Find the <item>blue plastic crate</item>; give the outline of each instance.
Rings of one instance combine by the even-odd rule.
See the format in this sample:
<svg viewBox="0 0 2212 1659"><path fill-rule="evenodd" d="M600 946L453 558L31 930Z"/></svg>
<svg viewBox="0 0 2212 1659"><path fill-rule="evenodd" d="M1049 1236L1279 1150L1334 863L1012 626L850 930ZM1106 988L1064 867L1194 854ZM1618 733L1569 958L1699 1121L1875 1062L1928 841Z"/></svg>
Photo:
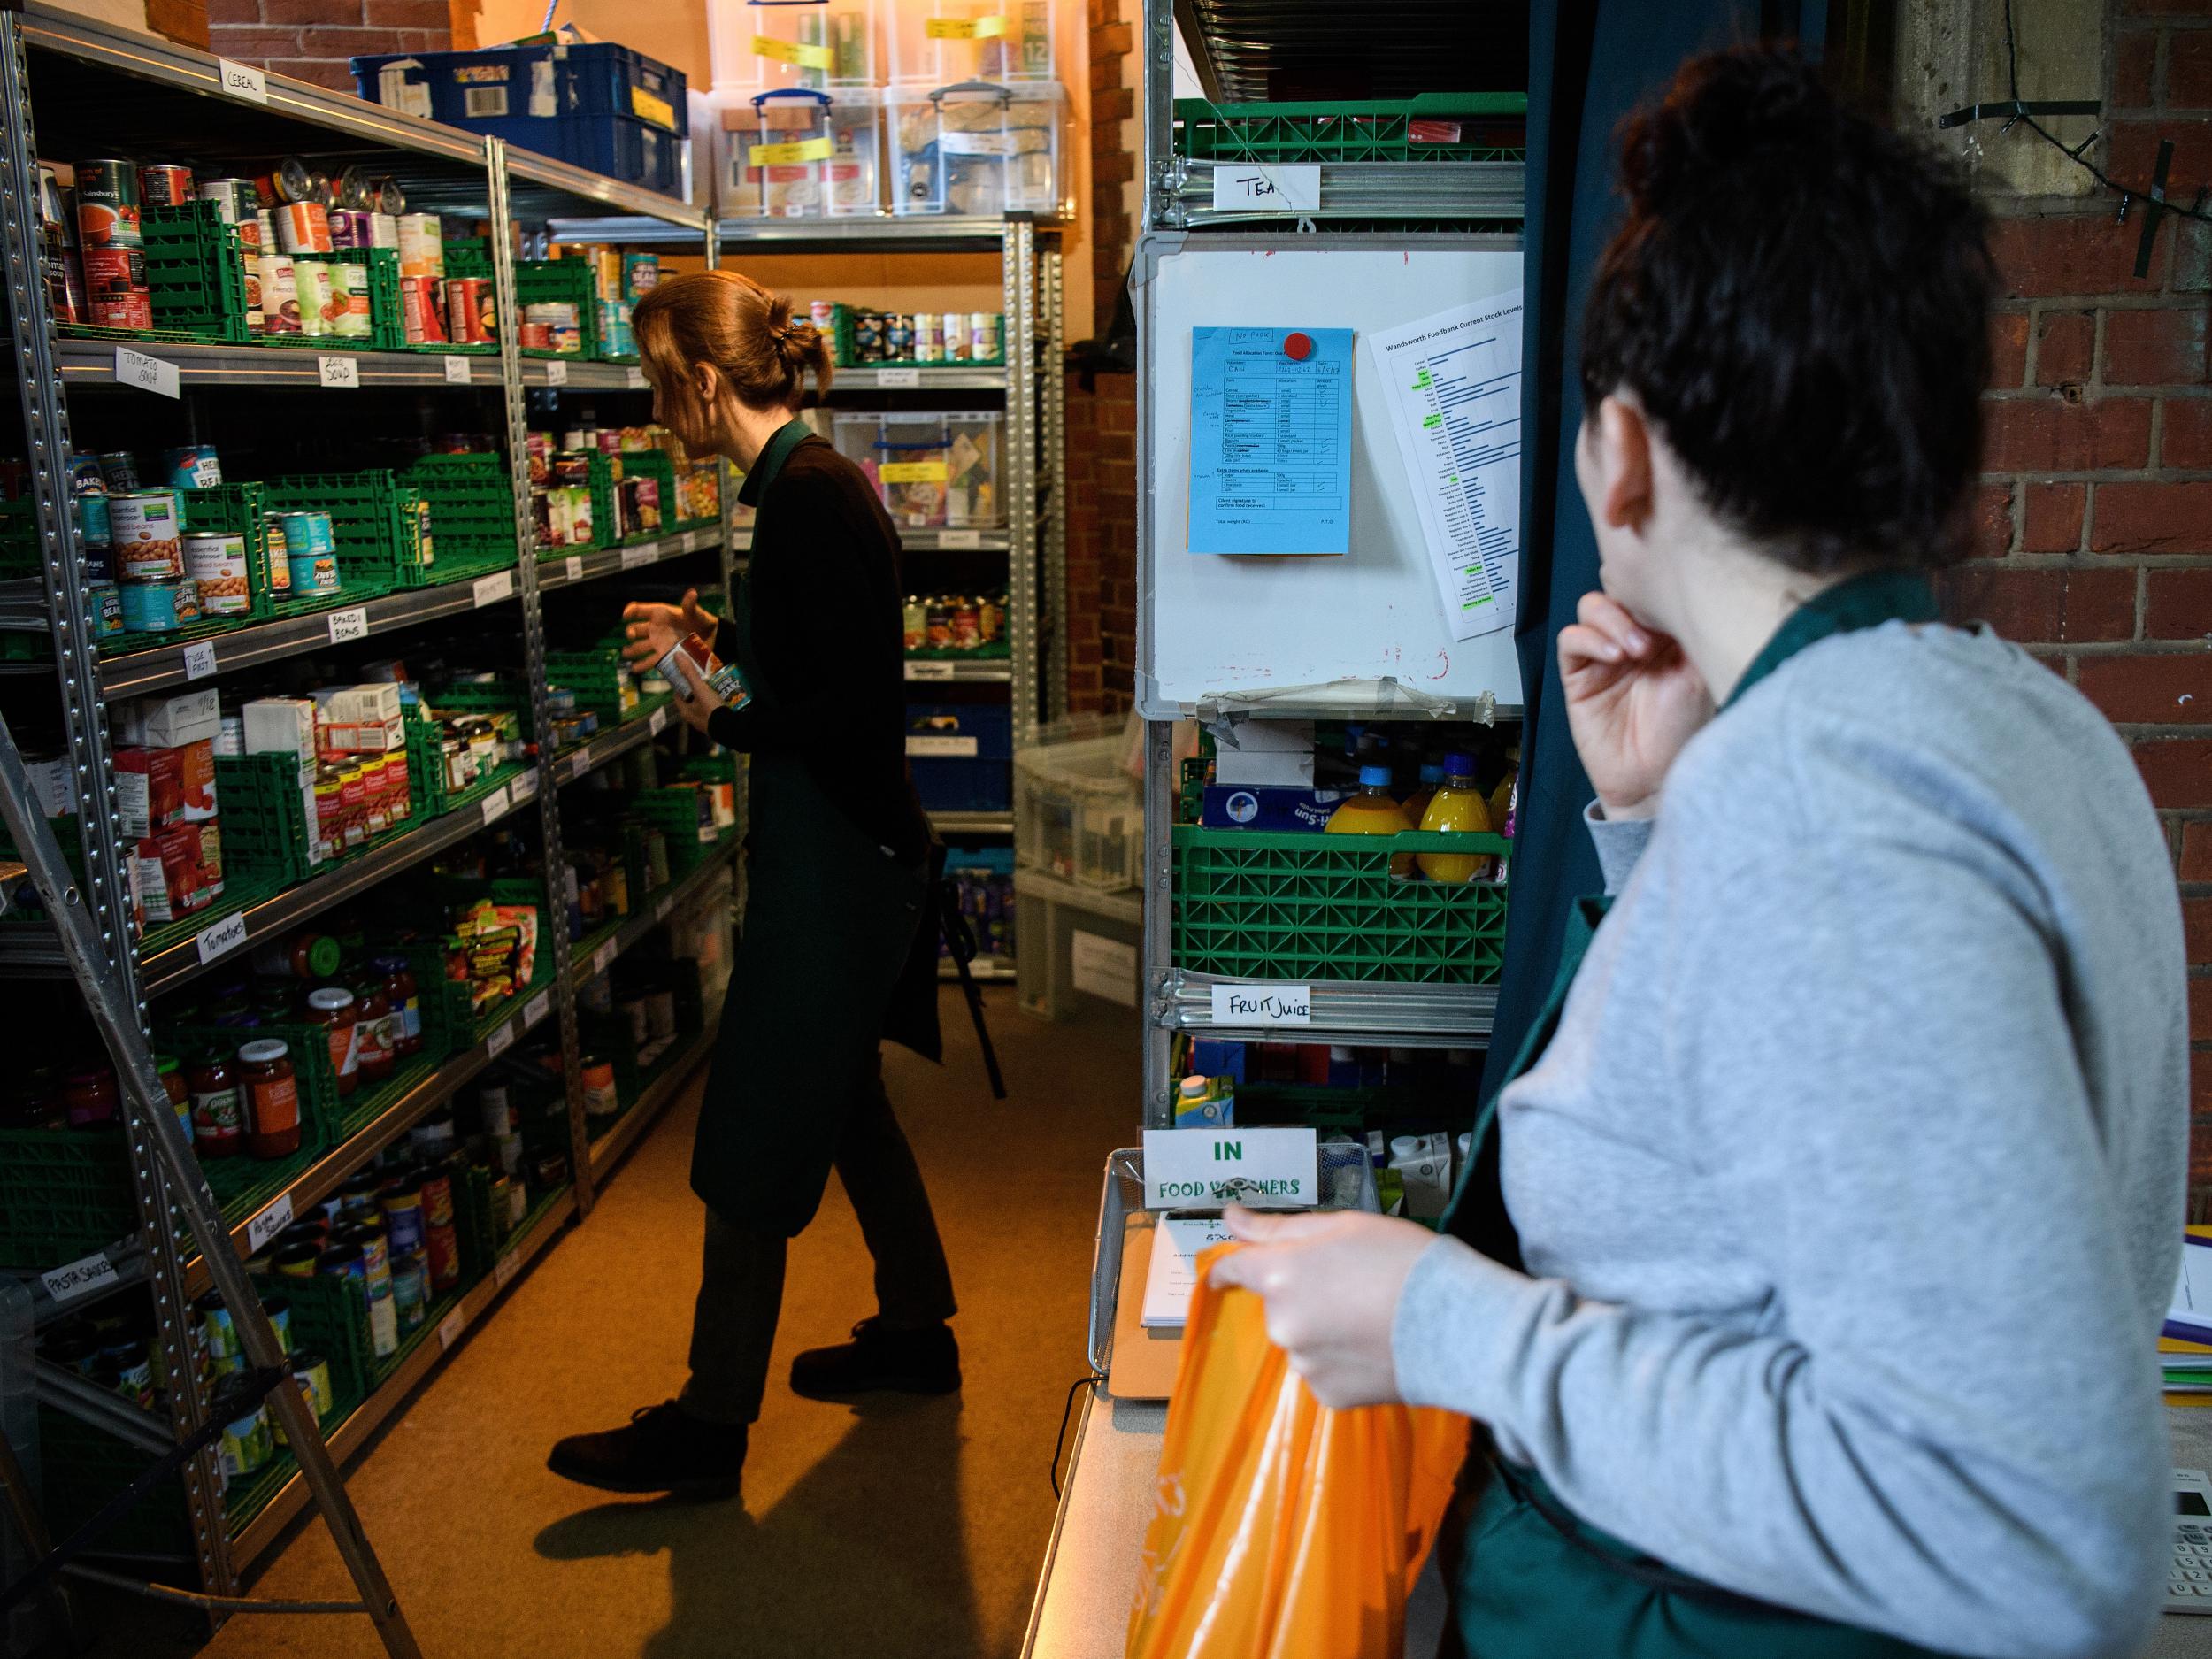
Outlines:
<svg viewBox="0 0 2212 1659"><path fill-rule="evenodd" d="M1011 810L1011 712L1010 708L980 704L910 704L908 710L909 764L924 808L939 811L976 811ZM949 740L956 744L973 743L973 755L916 754L917 746L935 746L929 740Z"/></svg>

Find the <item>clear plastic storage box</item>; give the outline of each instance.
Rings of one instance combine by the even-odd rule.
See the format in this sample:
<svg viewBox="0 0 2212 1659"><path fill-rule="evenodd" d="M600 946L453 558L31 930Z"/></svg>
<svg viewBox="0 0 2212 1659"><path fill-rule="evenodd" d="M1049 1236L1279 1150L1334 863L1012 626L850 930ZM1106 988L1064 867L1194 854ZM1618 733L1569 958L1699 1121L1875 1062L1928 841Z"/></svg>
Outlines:
<svg viewBox="0 0 2212 1659"><path fill-rule="evenodd" d="M895 84L934 88L964 81L1050 82L1056 79L1051 0L888 0L890 79Z"/></svg>
<svg viewBox="0 0 2212 1659"><path fill-rule="evenodd" d="M826 90L878 88L885 77L879 0L709 0L708 12L712 83L718 92L745 94L786 88Z"/></svg>
<svg viewBox="0 0 2212 1659"><path fill-rule="evenodd" d="M731 217L815 218L873 214L881 206L878 95L860 88L833 94L785 88L761 94L724 111L724 142L718 167L719 211Z"/></svg>
<svg viewBox="0 0 2212 1659"><path fill-rule="evenodd" d="M893 519L902 528L991 528L1004 522L1001 483L1002 415L995 411L956 413L839 412L834 417L834 446L869 474Z"/></svg>
<svg viewBox="0 0 2212 1659"><path fill-rule="evenodd" d="M1110 893L1139 886L1142 879L1144 821L1141 780L1128 772L1133 743L1120 719L1091 718L1041 727L1033 744L1018 750L1015 760L1015 852L1021 862L1093 890Z"/></svg>
<svg viewBox="0 0 2212 1659"><path fill-rule="evenodd" d="M926 90L897 88L887 95L892 207L900 215L995 216L1015 211L1056 216L1063 212L1062 141L1065 97L1057 84L1028 86L965 82Z"/></svg>

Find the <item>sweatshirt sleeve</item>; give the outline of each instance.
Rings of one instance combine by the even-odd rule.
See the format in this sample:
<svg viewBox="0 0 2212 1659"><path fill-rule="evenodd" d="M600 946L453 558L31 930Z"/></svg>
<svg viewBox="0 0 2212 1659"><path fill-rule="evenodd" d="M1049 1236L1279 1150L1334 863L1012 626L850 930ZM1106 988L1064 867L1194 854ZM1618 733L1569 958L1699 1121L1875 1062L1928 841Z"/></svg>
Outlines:
<svg viewBox="0 0 2212 1659"><path fill-rule="evenodd" d="M1679 1110L1734 1191L1743 1251L1776 1290L1755 1325L1585 1299L1571 1283L1525 1277L1441 1238L1416 1263L1394 1320L1393 1357L1407 1400L1456 1409L1492 1424L1509 1455L1533 1464L1576 1514L1686 1572L1761 1599L1962 1654L2034 1659L2126 1654L2148 1633L2163 1572L2167 1461L2147 1335L2068 1019L2067 991L2045 932L1969 857L1883 840L1871 827L1807 855L1770 855L1722 883L1677 948L1663 989L1672 1053L1653 1062L1681 1079Z"/></svg>
<svg viewBox="0 0 2212 1659"><path fill-rule="evenodd" d="M1655 822L1652 818L1617 820L1606 818L1600 803L1594 799L1585 808L1584 819L1599 859L1608 895L1621 893L1650 839Z"/></svg>

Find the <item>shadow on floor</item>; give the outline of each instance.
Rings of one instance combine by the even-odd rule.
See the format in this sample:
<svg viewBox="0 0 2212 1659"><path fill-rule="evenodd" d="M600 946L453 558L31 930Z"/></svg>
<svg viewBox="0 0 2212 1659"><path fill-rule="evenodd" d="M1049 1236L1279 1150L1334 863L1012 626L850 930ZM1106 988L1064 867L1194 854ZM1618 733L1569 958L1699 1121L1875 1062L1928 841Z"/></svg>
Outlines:
<svg viewBox="0 0 2212 1659"><path fill-rule="evenodd" d="M986 1644L967 1563L960 1479L963 1439L959 1398L888 1401L856 1409L844 1437L767 1512L756 1517L739 1502L702 1504L661 1500L602 1503L548 1525L535 1537L536 1554L552 1562L667 1554L673 1606L668 1624L642 1642L642 1659L727 1659L732 1654L866 1653L873 1659L934 1659L981 1653ZM821 1571L825 1560L839 1563L834 1575Z"/></svg>

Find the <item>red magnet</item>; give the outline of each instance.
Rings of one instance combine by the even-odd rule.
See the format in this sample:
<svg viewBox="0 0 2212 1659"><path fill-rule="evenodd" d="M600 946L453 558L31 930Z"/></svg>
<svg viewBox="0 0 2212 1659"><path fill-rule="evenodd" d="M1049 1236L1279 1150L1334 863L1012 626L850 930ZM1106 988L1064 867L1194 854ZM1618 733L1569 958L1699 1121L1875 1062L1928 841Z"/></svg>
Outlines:
<svg viewBox="0 0 2212 1659"><path fill-rule="evenodd" d="M1302 332L1292 332L1286 336L1283 342L1284 354L1294 361L1303 362L1311 356L1315 345L1309 335Z"/></svg>

